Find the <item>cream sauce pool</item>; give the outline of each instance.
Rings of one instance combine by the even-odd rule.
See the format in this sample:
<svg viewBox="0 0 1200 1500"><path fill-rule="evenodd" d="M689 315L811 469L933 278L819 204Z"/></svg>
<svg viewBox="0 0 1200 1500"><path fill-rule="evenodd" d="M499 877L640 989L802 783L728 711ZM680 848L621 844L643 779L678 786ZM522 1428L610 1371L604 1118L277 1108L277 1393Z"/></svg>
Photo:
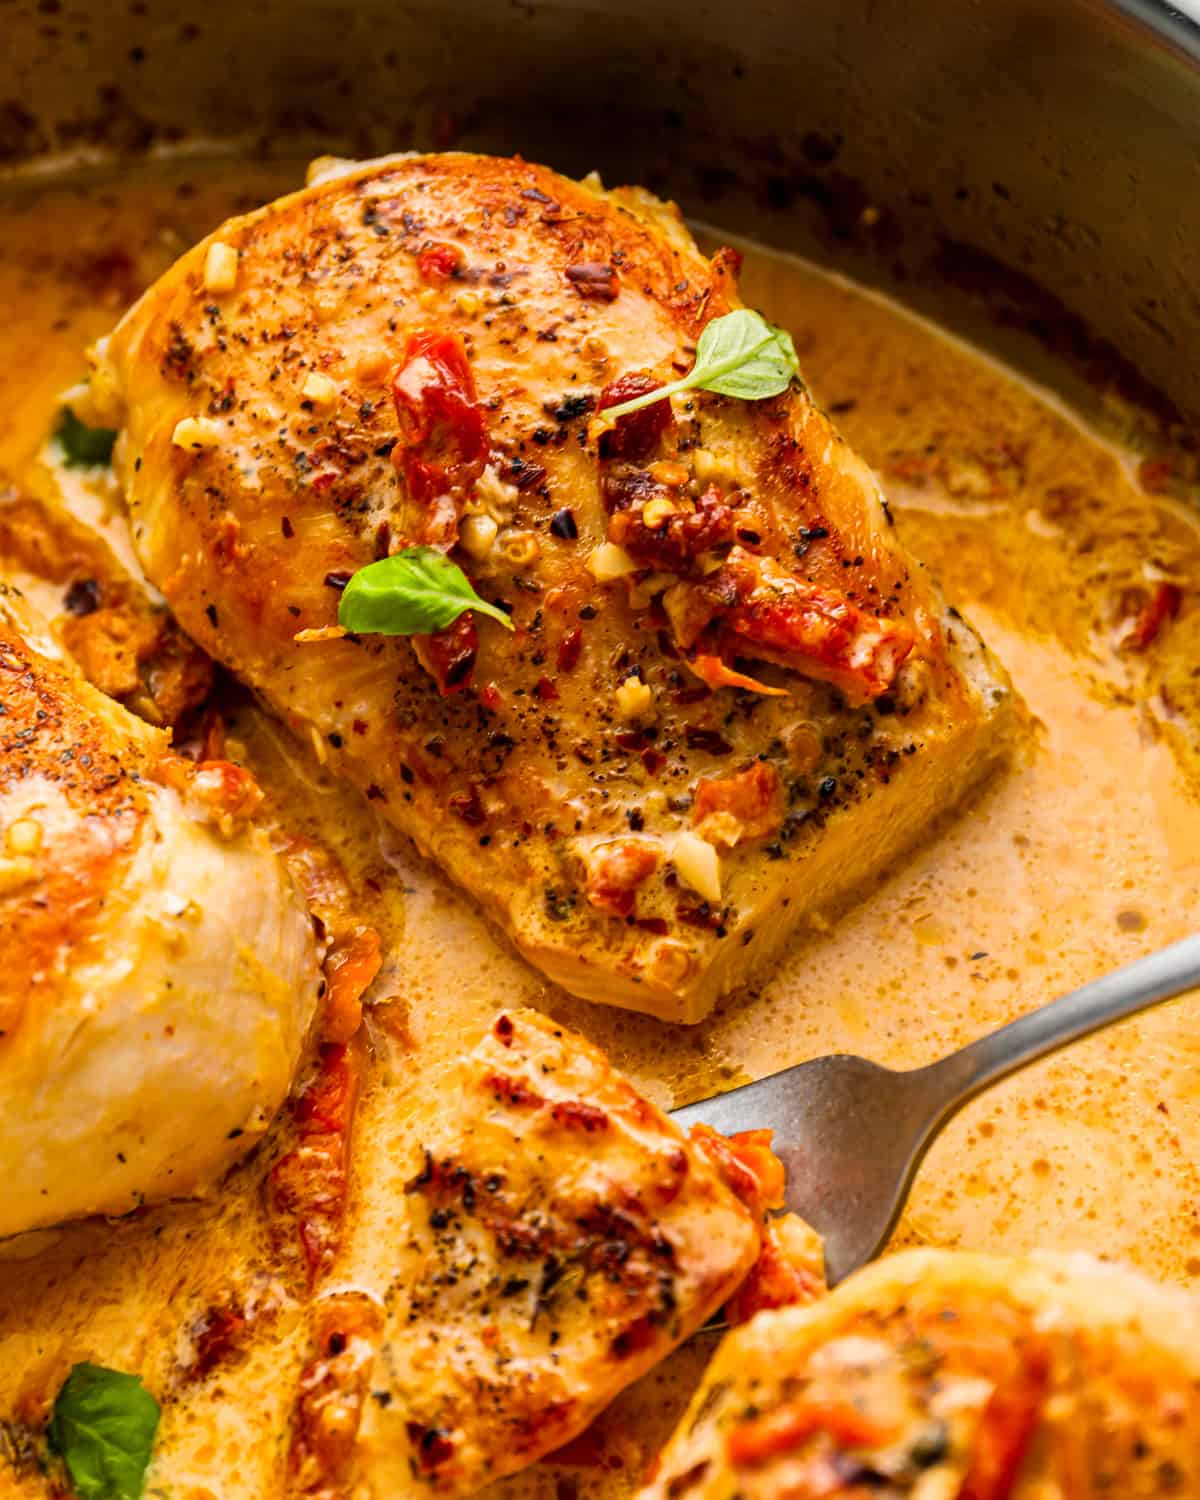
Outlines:
<svg viewBox="0 0 1200 1500"><path fill-rule="evenodd" d="M669 1107L827 1051L854 1051L899 1068L924 1063L1067 989L1196 929L1200 897L1200 512L1140 486L1137 461L1011 373L889 302L808 264L747 245L743 295L793 332L805 377L858 452L879 471L905 538L1009 668L1033 718L1027 754L831 929L806 932L759 988L730 999L701 1027L681 1029L571 999L524 965L450 886L257 710L238 711L232 740L296 825L335 846L390 946L376 998L376 1036L393 1091L459 1047L502 1005L532 1003L589 1035L657 1101ZM994 1090L954 1121L924 1166L896 1240L1009 1252L1044 1246L1123 1258L1166 1280L1200 1283L1200 996L1194 995L1081 1045ZM83 374L82 349L110 327L137 289L224 217L296 184L299 168L189 163L113 180L15 185L0 202L0 481L74 506L121 541L115 499L49 466L43 446L62 392ZM220 1274L221 1257L253 1249L233 1223L246 1172L223 1204L162 1212L181 1242L169 1266L153 1262L151 1216L114 1246L103 1226L86 1230L93 1252L85 1266L50 1238L0 1262L0 1336L13 1384L12 1362L49 1360L99 1279L106 1285L103 1325L113 1358L148 1347L181 1279ZM623 1398L602 1424L597 1469L537 1470L502 1487L507 1494L628 1494L703 1355L707 1334ZM1185 590L1180 614L1143 654L1120 650L1120 621L1131 594L1168 578Z"/></svg>

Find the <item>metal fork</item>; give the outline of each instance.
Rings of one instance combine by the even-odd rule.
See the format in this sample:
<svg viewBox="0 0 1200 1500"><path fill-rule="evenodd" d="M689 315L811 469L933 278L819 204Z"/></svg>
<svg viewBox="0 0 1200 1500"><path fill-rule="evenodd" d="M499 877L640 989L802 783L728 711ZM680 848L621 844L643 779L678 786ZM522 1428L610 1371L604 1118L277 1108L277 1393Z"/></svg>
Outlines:
<svg viewBox="0 0 1200 1500"><path fill-rule="evenodd" d="M968 1101L999 1080L1077 1040L1200 985L1200 933L1132 963L1026 1015L928 1067L898 1072L849 1054L822 1057L673 1112L673 1119L686 1128L701 1121L724 1133L767 1127L774 1131L774 1150L787 1168L787 1205L823 1235L828 1279L831 1286L873 1258L888 1238L906 1201L917 1168L942 1127Z"/></svg>

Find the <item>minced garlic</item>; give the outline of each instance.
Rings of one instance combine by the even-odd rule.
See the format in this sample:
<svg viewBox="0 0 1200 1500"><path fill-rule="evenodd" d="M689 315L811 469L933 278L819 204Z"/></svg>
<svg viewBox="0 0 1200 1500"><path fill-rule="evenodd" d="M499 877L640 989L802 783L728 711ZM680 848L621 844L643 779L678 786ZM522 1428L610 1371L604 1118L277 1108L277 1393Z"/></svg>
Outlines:
<svg viewBox="0 0 1200 1500"><path fill-rule="evenodd" d="M19 856L29 856L37 853L42 846L43 832L42 827L35 819L23 818L12 823L7 830L6 845L11 854Z"/></svg>
<svg viewBox="0 0 1200 1500"><path fill-rule="evenodd" d="M615 692L614 699L617 711L622 718L632 721L648 715L653 708L654 694L649 685L636 676L630 676L620 683Z"/></svg>
<svg viewBox="0 0 1200 1500"><path fill-rule="evenodd" d="M656 529L678 512L678 508L673 501L664 497L654 497L644 505L642 516L645 526L651 529Z"/></svg>
<svg viewBox="0 0 1200 1500"><path fill-rule="evenodd" d="M219 241L214 241L209 246L206 254L204 272L204 285L207 292L214 294L223 294L231 292L235 289L238 277L239 261L238 251L234 247Z"/></svg>
<svg viewBox="0 0 1200 1500"><path fill-rule="evenodd" d="M222 429L219 423L207 417L190 417L180 420L175 426L172 437L174 445L182 448L195 449L215 446L221 442L223 435Z"/></svg>
<svg viewBox="0 0 1200 1500"><path fill-rule="evenodd" d="M721 882L719 857L714 847L693 832L683 832L677 837L671 853L671 860L679 878L708 902L717 904L721 899Z"/></svg>
<svg viewBox="0 0 1200 1500"><path fill-rule="evenodd" d="M317 406L330 406L338 400L340 394L338 386L329 376L317 371L313 371L308 374L301 388L302 397Z"/></svg>
<svg viewBox="0 0 1200 1500"><path fill-rule="evenodd" d="M459 524L458 543L468 555L479 562L485 560L490 553L498 535L499 529L496 521L489 514L466 515Z"/></svg>
<svg viewBox="0 0 1200 1500"><path fill-rule="evenodd" d="M599 582L611 581L638 571L638 565L631 556L615 543L603 542L593 550L587 560L588 569Z"/></svg>

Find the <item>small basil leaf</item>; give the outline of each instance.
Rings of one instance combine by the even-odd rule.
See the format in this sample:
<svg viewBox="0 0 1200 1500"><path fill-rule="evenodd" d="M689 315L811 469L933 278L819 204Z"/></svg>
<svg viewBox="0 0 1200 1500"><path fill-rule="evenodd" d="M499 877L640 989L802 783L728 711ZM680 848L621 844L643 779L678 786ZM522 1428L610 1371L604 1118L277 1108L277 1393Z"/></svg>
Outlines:
<svg viewBox="0 0 1200 1500"><path fill-rule="evenodd" d="M702 389L751 401L781 394L798 372L798 361L790 334L767 323L758 313L749 309L739 309L708 322L699 340L693 369L682 378L601 412L598 417L603 424L689 389Z"/></svg>
<svg viewBox="0 0 1200 1500"><path fill-rule="evenodd" d="M117 433L110 429L89 427L78 419L69 407L63 407L53 435L62 450L64 462L70 467L86 467L109 464Z"/></svg>
<svg viewBox="0 0 1200 1500"><path fill-rule="evenodd" d="M62 1457L78 1500L141 1500L160 1415L159 1405L136 1376L86 1362L74 1365L56 1398L47 1434L50 1448Z"/></svg>
<svg viewBox="0 0 1200 1500"><path fill-rule="evenodd" d="M712 392L749 400L763 399L783 392L798 369L798 362L791 336L784 330L772 327L757 312L741 309L708 323L699 341L695 364L689 378L693 384Z"/></svg>
<svg viewBox="0 0 1200 1500"><path fill-rule="evenodd" d="M422 546L407 549L363 567L352 576L341 596L337 623L354 634L408 635L429 633L442 629L468 610L488 615L511 630L513 624L503 610L478 596L462 569L434 548Z"/></svg>

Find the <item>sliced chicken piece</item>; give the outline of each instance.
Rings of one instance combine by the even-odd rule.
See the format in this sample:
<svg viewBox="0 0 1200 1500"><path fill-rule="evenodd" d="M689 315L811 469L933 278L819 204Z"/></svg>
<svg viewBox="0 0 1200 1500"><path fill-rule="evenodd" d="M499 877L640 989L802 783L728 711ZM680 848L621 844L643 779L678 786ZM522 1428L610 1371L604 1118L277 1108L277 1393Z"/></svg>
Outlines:
<svg viewBox="0 0 1200 1500"><path fill-rule="evenodd" d="M536 1460L580 1432L613 1397L699 1327L739 1284L759 1254L764 1219L752 1190L743 1202L704 1147L687 1143L677 1128L617 1073L597 1049L534 1012L500 1014L486 1039L443 1075L425 1081L388 1180L373 1180L361 1232L393 1249L394 1281L374 1294L334 1291L318 1312L318 1349L300 1388L291 1465L297 1493L349 1493L364 1479L378 1495L465 1495Z"/></svg>
<svg viewBox="0 0 1200 1500"><path fill-rule="evenodd" d="M813 1307L762 1313L724 1340L640 1500L810 1500L831 1496L963 1500L1036 1500L1053 1495L1076 1499L1200 1495L1200 1304L1182 1293L1081 1256L1047 1255L1018 1260L942 1251L914 1251L880 1260Z"/></svg>
<svg viewBox="0 0 1200 1500"><path fill-rule="evenodd" d="M800 385L758 402L691 391L604 424L596 415L689 370L701 330L737 305L734 252L703 259L675 214L637 192L606 194L523 162L449 153L371 162L225 225L157 282L121 323L97 361L93 400L123 431L115 454L141 559L187 632L241 677L484 905L531 961L575 994L693 1022L797 926L888 865L1006 754L1014 719L1009 681L899 543L877 485ZM416 543L445 550L517 628L472 615L412 640L331 633L344 583L358 567Z"/></svg>
<svg viewBox="0 0 1200 1500"><path fill-rule="evenodd" d="M195 765L168 754L168 739L95 690L64 658L43 624L11 586L0 583L0 927L5 939L0 974L0 1090L5 1110L0 1136L0 1237L88 1214L122 1214L146 1202L204 1191L260 1138L287 1094L315 1008L321 979L311 919L279 860L249 819L261 794L249 774L224 761Z"/></svg>

